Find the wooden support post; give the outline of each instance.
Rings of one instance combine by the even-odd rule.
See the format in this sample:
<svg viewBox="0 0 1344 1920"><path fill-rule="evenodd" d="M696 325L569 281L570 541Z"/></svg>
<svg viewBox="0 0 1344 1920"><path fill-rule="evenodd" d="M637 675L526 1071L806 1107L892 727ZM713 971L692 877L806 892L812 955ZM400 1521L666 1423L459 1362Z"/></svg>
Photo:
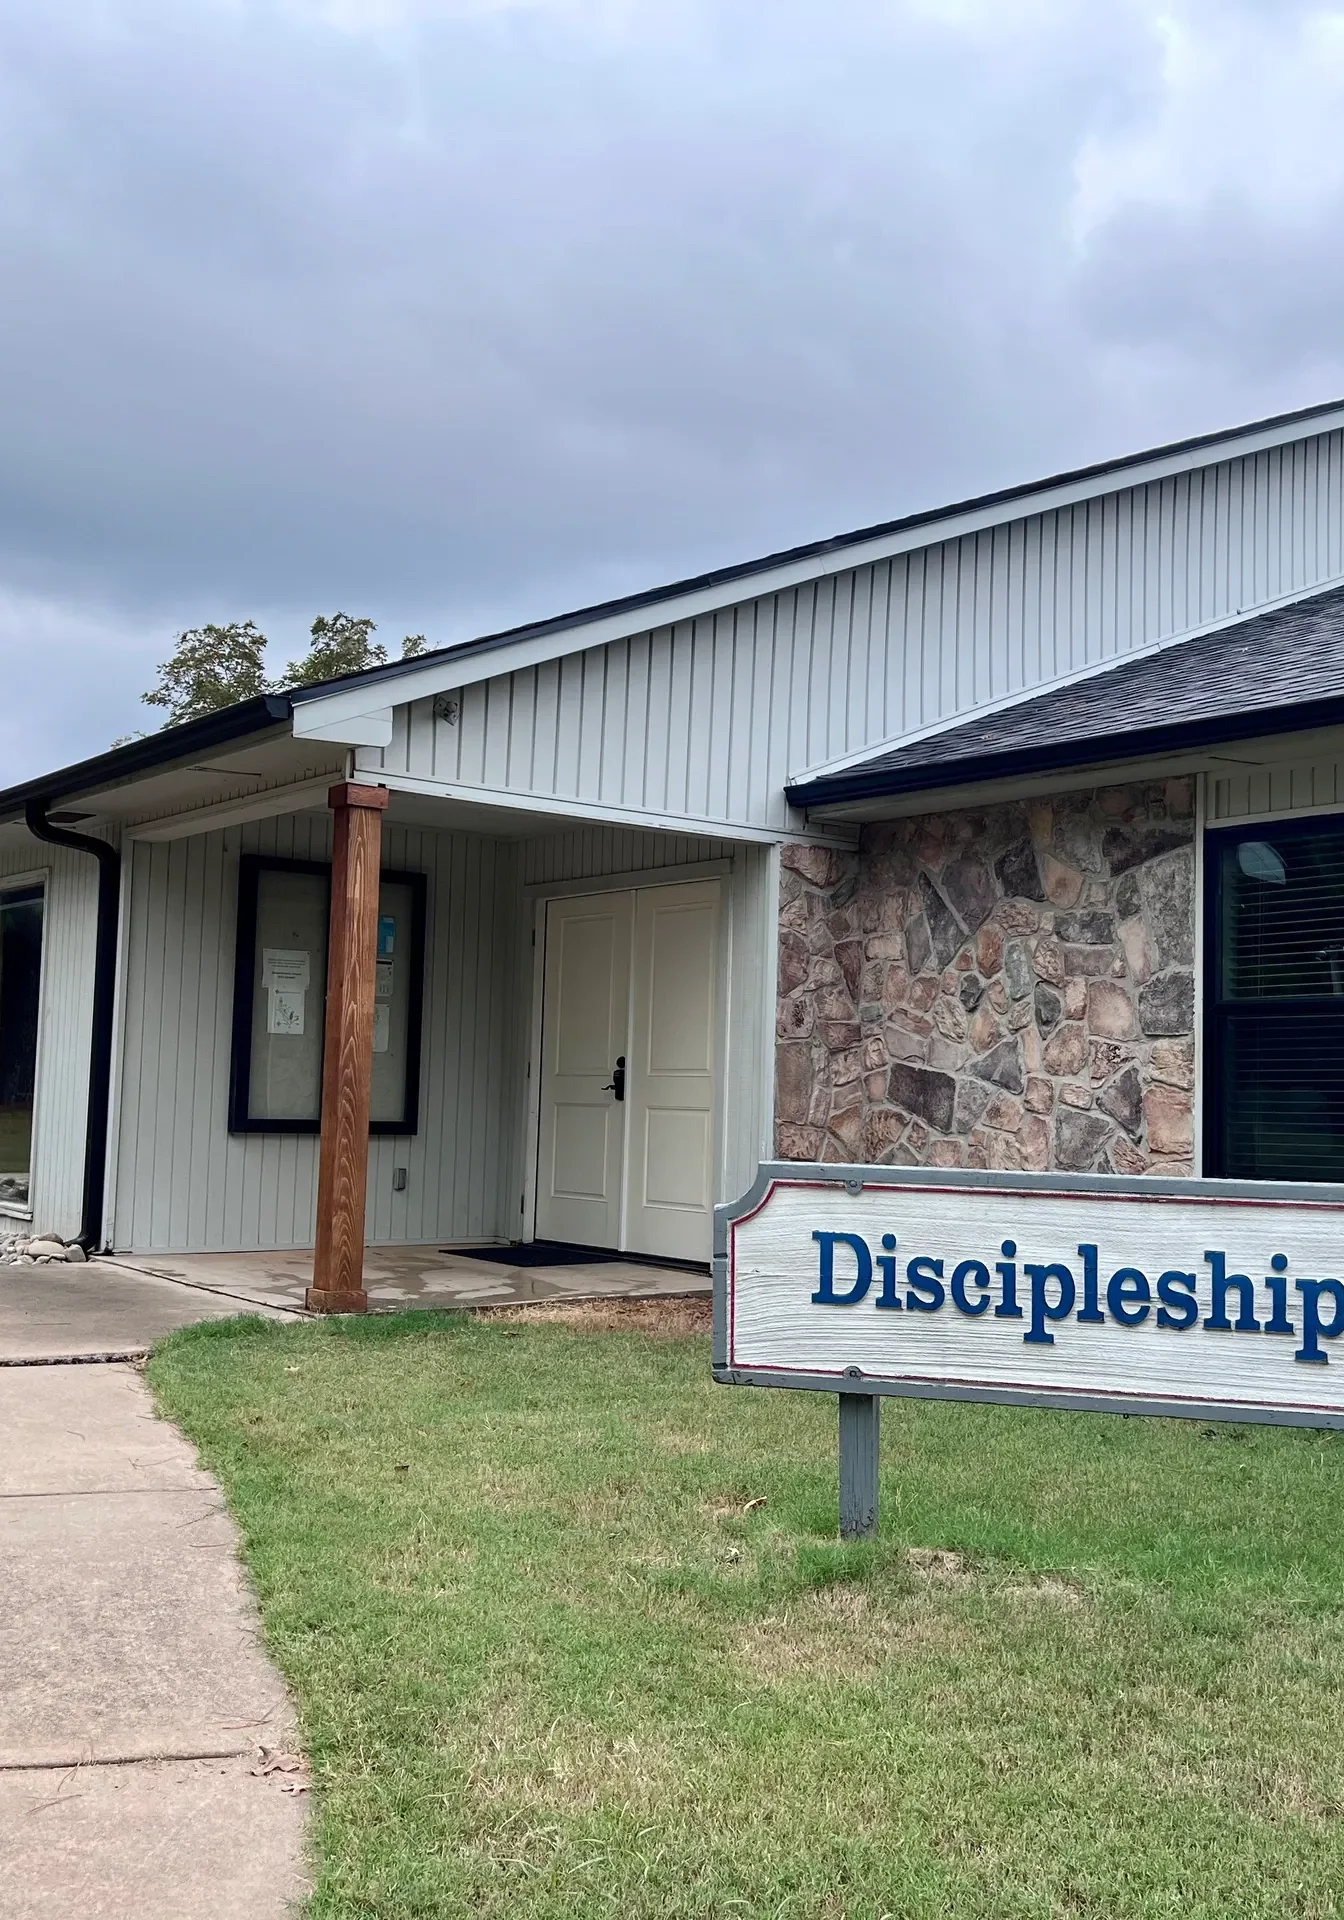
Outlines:
<svg viewBox="0 0 1344 1920"><path fill-rule="evenodd" d="M878 1531L878 1475L881 1397L869 1394L844 1392L839 1395L839 1512L841 1537L846 1540L871 1537Z"/></svg>
<svg viewBox="0 0 1344 1920"><path fill-rule="evenodd" d="M305 1298L313 1312L366 1312L363 1278L382 819L389 797L387 789L348 784L335 785L327 796L335 817L325 1015L319 1175L313 1280Z"/></svg>

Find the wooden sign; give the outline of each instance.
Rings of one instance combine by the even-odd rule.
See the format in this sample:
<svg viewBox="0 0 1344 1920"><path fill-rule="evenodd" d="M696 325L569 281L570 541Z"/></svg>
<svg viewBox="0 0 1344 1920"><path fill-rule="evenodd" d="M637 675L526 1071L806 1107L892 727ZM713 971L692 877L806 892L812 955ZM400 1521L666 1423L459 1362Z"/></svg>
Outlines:
<svg viewBox="0 0 1344 1920"><path fill-rule="evenodd" d="M873 1403L862 1415L871 1428L874 1519L877 1395L899 1395L1344 1428L1344 1189L1119 1177L981 1173L770 1163L744 1199L716 1212L714 1377L724 1383L826 1390ZM841 1414L859 1432L859 1410Z"/></svg>

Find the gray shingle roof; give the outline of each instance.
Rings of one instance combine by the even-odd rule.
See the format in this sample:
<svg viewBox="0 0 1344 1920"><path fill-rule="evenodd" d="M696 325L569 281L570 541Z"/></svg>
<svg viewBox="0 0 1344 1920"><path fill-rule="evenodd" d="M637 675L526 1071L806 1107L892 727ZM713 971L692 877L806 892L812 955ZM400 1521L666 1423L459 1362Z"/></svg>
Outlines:
<svg viewBox="0 0 1344 1920"><path fill-rule="evenodd" d="M908 746L884 749L840 772L793 784L786 791L793 806L809 807L1032 772L1142 757L1171 750L1344 721L1344 588L1336 588L1143 656L995 712L951 725Z"/></svg>

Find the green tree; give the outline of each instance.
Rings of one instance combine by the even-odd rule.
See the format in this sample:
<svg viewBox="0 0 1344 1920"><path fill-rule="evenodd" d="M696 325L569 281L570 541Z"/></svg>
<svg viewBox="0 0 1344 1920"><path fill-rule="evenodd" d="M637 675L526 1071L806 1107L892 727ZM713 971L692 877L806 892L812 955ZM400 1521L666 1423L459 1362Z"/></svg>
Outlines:
<svg viewBox="0 0 1344 1920"><path fill-rule="evenodd" d="M267 640L251 620L220 625L211 623L177 633L173 654L159 666L156 686L142 696L143 704L167 710L164 727L195 719L266 692L263 661Z"/></svg>
<svg viewBox="0 0 1344 1920"><path fill-rule="evenodd" d="M329 616L319 616L312 622L310 648L305 657L288 665L279 684L285 688L315 685L387 663L386 649L371 640L377 624L370 618L351 616L341 611Z"/></svg>
<svg viewBox="0 0 1344 1920"><path fill-rule="evenodd" d="M330 616L320 616L312 622L309 652L303 659L290 663L277 687L311 686L386 664L388 656L382 645L371 640L377 624L371 619L338 612ZM429 643L424 635L408 635L403 640L401 652L404 659L416 658L427 650Z"/></svg>

